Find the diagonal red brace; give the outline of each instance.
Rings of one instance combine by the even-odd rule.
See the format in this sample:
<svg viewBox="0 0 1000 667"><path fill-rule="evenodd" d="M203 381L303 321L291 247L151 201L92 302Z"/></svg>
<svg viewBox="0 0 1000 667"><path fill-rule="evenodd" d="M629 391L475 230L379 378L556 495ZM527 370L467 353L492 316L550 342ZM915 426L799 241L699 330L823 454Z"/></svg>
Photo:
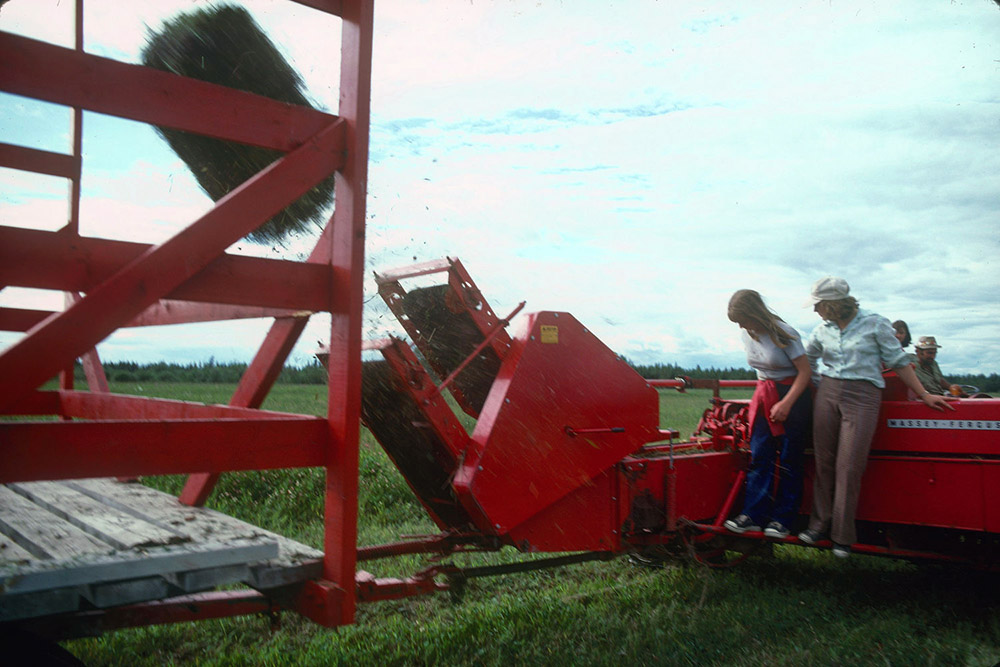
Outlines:
<svg viewBox="0 0 1000 667"><path fill-rule="evenodd" d="M522 301L507 317L499 321L497 325L472 352L469 356L464 359L432 393L432 395L439 395L459 374L485 347L491 343L493 339L509 325L511 319L524 308L526 302Z"/></svg>
<svg viewBox="0 0 1000 667"><path fill-rule="evenodd" d="M251 364L244 373L236 390L229 403L231 406L259 408L277 379L289 354L301 335L310 318L276 318ZM190 474L178 499L183 504L193 506L203 506L218 482L220 474L216 472L202 472ZM331 254L330 241L332 226L332 221L326 225L306 263L329 264Z"/></svg>
<svg viewBox="0 0 1000 667"><path fill-rule="evenodd" d="M343 164L344 121L338 120L296 149L271 165L219 201L211 211L164 243L151 248L65 311L52 316L34 328L23 338L0 355L0 407L10 406L64 368L111 333L201 270L233 243L250 232Z"/></svg>

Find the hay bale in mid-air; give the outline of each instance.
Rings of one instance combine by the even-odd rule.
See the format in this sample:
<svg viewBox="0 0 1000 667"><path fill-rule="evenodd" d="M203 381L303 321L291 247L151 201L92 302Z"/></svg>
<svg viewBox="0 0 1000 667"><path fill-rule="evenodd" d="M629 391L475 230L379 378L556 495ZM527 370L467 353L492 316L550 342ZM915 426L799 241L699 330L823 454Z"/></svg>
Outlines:
<svg viewBox="0 0 1000 667"><path fill-rule="evenodd" d="M245 9L228 5L206 7L178 15L150 34L141 55L143 64L161 70L253 93L291 104L310 106L303 81ZM212 138L168 128L157 128L159 133L190 169L204 191L216 201L281 156L281 152ZM262 243L280 242L286 237L321 222L325 211L333 199L333 175L313 188L247 237L251 241Z"/></svg>

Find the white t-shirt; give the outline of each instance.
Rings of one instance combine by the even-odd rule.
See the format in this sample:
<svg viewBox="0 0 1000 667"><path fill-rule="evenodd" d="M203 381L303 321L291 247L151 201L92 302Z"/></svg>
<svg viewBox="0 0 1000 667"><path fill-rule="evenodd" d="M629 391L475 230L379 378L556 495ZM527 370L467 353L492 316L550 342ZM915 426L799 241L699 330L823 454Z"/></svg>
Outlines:
<svg viewBox="0 0 1000 667"><path fill-rule="evenodd" d="M797 375L797 371L792 360L806 354L800 337L793 327L783 322L778 322L779 327L792 338L788 345L783 349L777 346L767 334L758 334L759 340L752 339L746 330L741 329L742 338L747 354L748 364L757 371L758 379L782 380Z"/></svg>

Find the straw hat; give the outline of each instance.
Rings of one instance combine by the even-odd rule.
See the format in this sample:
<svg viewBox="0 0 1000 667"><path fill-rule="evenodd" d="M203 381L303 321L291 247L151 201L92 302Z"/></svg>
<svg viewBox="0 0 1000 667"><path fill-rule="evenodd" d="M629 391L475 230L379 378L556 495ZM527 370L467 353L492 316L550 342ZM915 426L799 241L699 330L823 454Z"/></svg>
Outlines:
<svg viewBox="0 0 1000 667"><path fill-rule="evenodd" d="M941 346L937 344L934 336L921 336L918 340L914 347L917 349L937 349L941 347Z"/></svg>

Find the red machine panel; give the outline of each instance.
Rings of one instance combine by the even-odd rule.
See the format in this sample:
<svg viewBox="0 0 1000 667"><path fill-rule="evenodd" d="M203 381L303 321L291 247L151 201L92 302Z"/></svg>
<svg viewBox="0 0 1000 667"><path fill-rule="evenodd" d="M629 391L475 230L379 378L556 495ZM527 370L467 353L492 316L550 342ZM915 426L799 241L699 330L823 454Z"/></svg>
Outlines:
<svg viewBox="0 0 1000 667"><path fill-rule="evenodd" d="M562 551L618 551L621 547L619 508L617 486L618 476L613 468L601 473L584 485L573 491L510 531L511 539L520 550L545 552Z"/></svg>
<svg viewBox="0 0 1000 667"><path fill-rule="evenodd" d="M983 466L984 523L986 531L994 533L1000 533L1000 460L993 460L991 464Z"/></svg>
<svg viewBox="0 0 1000 667"><path fill-rule="evenodd" d="M682 518L697 521L714 518L724 503L743 464L741 457L730 450L679 453L673 457L675 487L673 501L673 516L678 519ZM632 513L642 512L646 505L653 503L663 507L665 520L668 502L665 497L668 471L671 463L665 446L659 446L647 456L645 452L627 458L624 463ZM642 520L633 520L637 528L642 528Z"/></svg>
<svg viewBox="0 0 1000 667"><path fill-rule="evenodd" d="M984 487L984 467L990 463L966 460L929 459L871 456L863 479L857 518L863 520L975 530L986 530L986 508L982 491Z"/></svg>
<svg viewBox="0 0 1000 667"><path fill-rule="evenodd" d="M873 439L873 450L880 451L932 453L954 455L1000 456L1000 399L967 399L953 402L955 410L943 413L931 409L916 401L884 402L880 419L880 423Z"/></svg>
<svg viewBox="0 0 1000 667"><path fill-rule="evenodd" d="M953 404L956 409L945 413L934 411L918 402L890 401L884 403L859 501L858 519L982 531L997 531L999 516L990 517L990 508L996 506L996 481L1000 471L1000 401L993 399L958 400Z"/></svg>
<svg viewBox="0 0 1000 667"><path fill-rule="evenodd" d="M568 313L542 312L527 316L527 331L514 341L480 414L467 456L453 483L459 497L473 515L484 514L496 530L507 532L647 443L659 438L658 392Z"/></svg>

